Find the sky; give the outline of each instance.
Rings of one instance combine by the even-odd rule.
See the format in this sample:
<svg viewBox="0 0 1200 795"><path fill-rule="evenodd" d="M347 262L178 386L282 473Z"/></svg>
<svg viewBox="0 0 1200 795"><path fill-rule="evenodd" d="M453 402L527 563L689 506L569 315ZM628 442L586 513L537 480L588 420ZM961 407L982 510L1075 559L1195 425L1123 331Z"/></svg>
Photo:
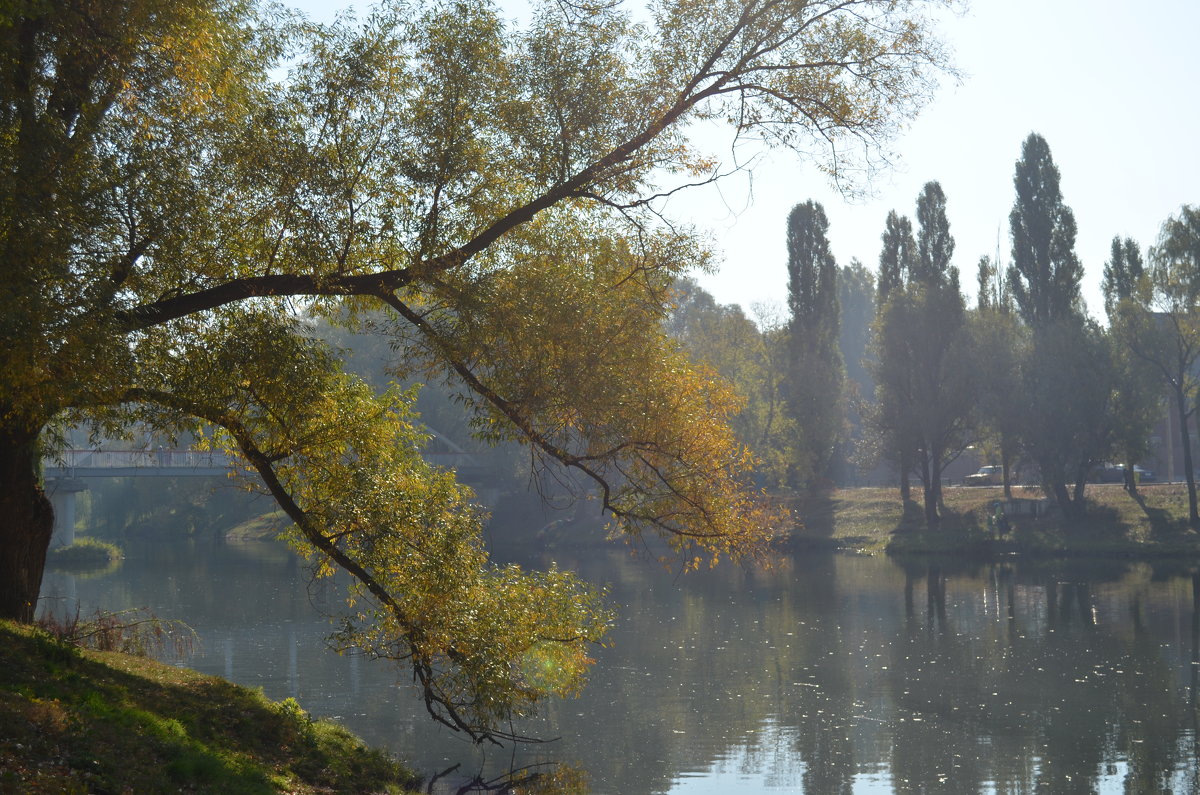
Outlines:
<svg viewBox="0 0 1200 795"><path fill-rule="evenodd" d="M1162 222L1184 205L1200 202L1200 0L973 0L964 13L943 15L938 28L951 49L962 80L944 79L929 106L888 146L897 156L890 167L865 186L866 196L853 199L842 196L814 166L789 151L765 152L752 171L672 200L667 213L708 232L723 261L718 273L697 275L701 284L723 303L784 305L786 297L785 221L791 206L814 198L825 207L832 251L842 265L856 258L875 271L884 221L890 209L914 218L916 198L925 182L939 180L947 197L947 213L956 245L954 261L969 301L974 299L977 259L985 254L1009 261L1008 215L1013 203L1013 173L1024 139L1033 131L1046 138L1059 169L1064 200L1073 209L1078 227L1076 250L1085 268L1083 295L1092 315L1103 320L1100 281L1113 236L1133 237L1144 249L1155 242ZM293 0L293 4L320 21L352 3ZM360 12L369 4L353 3Z"/></svg>

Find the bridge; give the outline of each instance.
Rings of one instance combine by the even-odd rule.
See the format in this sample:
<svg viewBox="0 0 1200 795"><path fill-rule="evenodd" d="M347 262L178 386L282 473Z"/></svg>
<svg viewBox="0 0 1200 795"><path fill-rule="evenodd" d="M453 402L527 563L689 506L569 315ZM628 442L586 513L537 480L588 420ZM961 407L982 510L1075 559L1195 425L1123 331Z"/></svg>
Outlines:
<svg viewBox="0 0 1200 795"><path fill-rule="evenodd" d="M241 463L219 451L159 447L153 448L111 450L70 449L43 461L43 475L54 510L54 528L51 547L66 546L74 543L76 518L75 498L78 493L87 490L86 479L96 478L155 477L226 477ZM475 486L486 486L489 479L487 456L468 452L434 430L432 442L422 456L430 463L441 468L456 470L460 479Z"/></svg>

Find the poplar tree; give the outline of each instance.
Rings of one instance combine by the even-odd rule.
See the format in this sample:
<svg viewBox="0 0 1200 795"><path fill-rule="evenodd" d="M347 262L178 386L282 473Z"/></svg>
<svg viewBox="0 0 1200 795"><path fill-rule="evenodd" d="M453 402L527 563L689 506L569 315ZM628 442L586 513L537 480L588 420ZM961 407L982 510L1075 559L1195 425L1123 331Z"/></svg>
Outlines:
<svg viewBox="0 0 1200 795"><path fill-rule="evenodd" d="M1150 452L1150 438L1154 423L1160 418L1159 372L1145 356L1139 355L1136 337L1131 338L1131 333L1137 330L1137 321L1145 317L1148 284L1140 248L1134 239L1113 237L1110 258L1105 264L1102 286L1105 307L1109 322L1109 336L1116 377L1113 411L1115 457L1124 463L1124 485L1133 497L1139 498L1134 466Z"/></svg>
<svg viewBox="0 0 1200 795"><path fill-rule="evenodd" d="M844 367L839 345L840 331L837 264L830 250L827 237L828 222L822 205L811 200L794 206L787 220L789 339L789 375L788 404L799 438L795 482L800 483L827 476L835 449L843 434L844 416Z"/></svg>
<svg viewBox="0 0 1200 795"><path fill-rule="evenodd" d="M1112 442L1110 402L1114 373L1104 334L1084 316L1080 300L1082 268L1075 252L1076 225L1072 211L1065 205L1060 187L1060 174L1044 138L1034 132L1025 140L1014 174L1015 200L1010 216L1013 261L1008 270L1009 287L1021 318L1031 330L1032 344L1023 370L1024 384L1019 396L1025 401L1022 437L1024 447L1038 465L1044 487L1068 517L1081 518L1084 513L1084 488L1089 472L1109 454Z"/></svg>
<svg viewBox="0 0 1200 795"><path fill-rule="evenodd" d="M1017 162L1014 177L1016 196L1009 220L1012 242L1012 262L1008 271L1010 290L1023 320L1032 327L1041 327L1070 317L1078 312L1082 266L1075 253L1076 225L1073 213L1064 203L1060 187L1060 175L1047 143L1042 136L1032 132L1023 144L1021 157Z"/></svg>
<svg viewBox="0 0 1200 795"><path fill-rule="evenodd" d="M914 369L911 341L905 331L910 313L905 287L913 270L917 267L917 247L910 220L892 210L888 213L882 235L877 288L876 318L872 330L870 369L875 385L875 399L865 414L870 432L864 442L864 457L868 460L884 459L890 461L898 471L901 499L907 503L911 496L910 475L915 465L919 443L916 436L913 412L915 396L913 383Z"/></svg>
<svg viewBox="0 0 1200 795"><path fill-rule="evenodd" d="M1102 286L1106 312L1112 320L1120 303L1135 297L1141 281L1146 274L1145 267L1140 248L1136 242L1130 238L1114 237L1111 243L1110 256L1104 267Z"/></svg>
<svg viewBox="0 0 1200 795"><path fill-rule="evenodd" d="M912 271L917 265L917 246L913 234L911 221L905 216L900 216L893 210L888 213L882 238L882 245L879 261L879 274L877 286L878 299L877 306L881 308L886 302L894 290L906 284Z"/></svg>
<svg viewBox="0 0 1200 795"><path fill-rule="evenodd" d="M917 200L917 265L906 287L913 300L913 315L908 333L913 335L914 411L919 437L918 460L923 481L926 522L932 527L939 523L942 500L942 471L947 462L958 455L969 440L967 434L973 399L974 370L958 271L951 263L954 245L946 210L946 198L939 182L928 182Z"/></svg>
<svg viewBox="0 0 1200 795"><path fill-rule="evenodd" d="M970 354L972 342L965 325L965 308L957 269L951 265L954 243L946 213L946 198L939 182L928 182L917 199L918 235L913 240L907 220L890 212L882 238L881 271L892 283L875 326L874 363L878 402L870 417L877 443L891 450L900 467L902 499L908 500L907 474L914 467L922 479L925 520L931 528L940 523L942 469L967 444L974 370Z"/></svg>

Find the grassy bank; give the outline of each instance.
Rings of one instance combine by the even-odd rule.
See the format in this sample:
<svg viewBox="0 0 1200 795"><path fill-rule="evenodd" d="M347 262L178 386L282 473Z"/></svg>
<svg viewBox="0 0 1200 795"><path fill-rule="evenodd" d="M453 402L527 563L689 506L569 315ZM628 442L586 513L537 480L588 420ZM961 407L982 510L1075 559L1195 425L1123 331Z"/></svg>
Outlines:
<svg viewBox="0 0 1200 795"><path fill-rule="evenodd" d="M948 487L945 492L946 515L939 530L927 530L920 502L901 502L898 489L873 488L841 489L797 503L794 509L803 524L792 534L792 546L863 550L873 552L920 552L982 554L1115 555L1141 557L1200 555L1200 537L1187 526L1187 492L1183 484L1143 485L1139 504L1119 484L1088 485L1086 520L1068 523L1058 513L1040 517L1010 517L1007 532L991 525L995 501L1003 499L1002 488ZM1039 488L1016 488L1013 498L1038 501L1044 496Z"/></svg>
<svg viewBox="0 0 1200 795"><path fill-rule="evenodd" d="M74 543L69 546L53 548L48 552L47 563L49 567L75 571L109 567L119 562L123 555L121 549L114 544L86 536L82 536L75 539Z"/></svg>
<svg viewBox="0 0 1200 795"><path fill-rule="evenodd" d="M292 699L277 703L229 682L135 656L77 649L37 630L0 621L0 792L86 793L90 792L317 793L403 793L416 784L411 773L382 753L368 748L337 724L311 720Z"/></svg>

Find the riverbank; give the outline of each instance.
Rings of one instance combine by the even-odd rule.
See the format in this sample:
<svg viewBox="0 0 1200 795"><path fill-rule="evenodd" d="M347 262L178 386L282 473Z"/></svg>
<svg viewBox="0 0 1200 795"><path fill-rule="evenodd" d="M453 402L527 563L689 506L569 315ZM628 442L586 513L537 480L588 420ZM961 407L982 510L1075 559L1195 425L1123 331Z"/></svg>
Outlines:
<svg viewBox="0 0 1200 795"><path fill-rule="evenodd" d="M1075 556L1084 555L1136 557L1200 556L1200 536L1187 526L1187 492L1184 484L1146 484L1140 489L1141 503L1137 502L1118 484L1097 484L1086 487L1087 519L1069 523L1056 511L1044 516L1008 516L1008 528L994 526L995 504L1005 498L1000 487L948 487L944 493L946 512L941 527L935 531L927 530L920 502L903 503L896 488L842 488L798 503L793 507L801 524L788 539L793 548L825 548L871 552L994 555L1017 554ZM1042 500L1044 494L1035 487L1015 487L1012 497L1028 505Z"/></svg>
<svg viewBox="0 0 1200 795"><path fill-rule="evenodd" d="M312 720L294 700L268 701L261 692L138 656L78 649L41 631L0 621L0 792L154 792L181 791L205 793L408 793L417 785L415 775L383 753L369 748L337 723Z"/></svg>

